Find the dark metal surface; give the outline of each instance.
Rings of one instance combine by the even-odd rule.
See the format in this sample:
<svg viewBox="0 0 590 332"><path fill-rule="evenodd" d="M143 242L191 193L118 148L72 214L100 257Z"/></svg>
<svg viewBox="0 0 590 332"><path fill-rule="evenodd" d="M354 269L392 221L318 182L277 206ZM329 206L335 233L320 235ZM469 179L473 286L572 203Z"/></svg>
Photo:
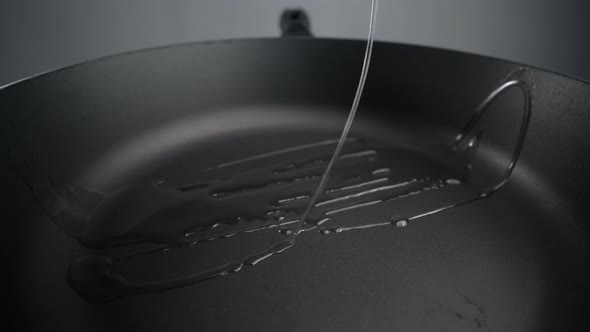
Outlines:
<svg viewBox="0 0 590 332"><path fill-rule="evenodd" d="M363 48L363 42L316 39L269 39L188 44L120 55L64 69L0 90L6 187L10 198L9 217L4 220L5 239L12 314L22 330L318 330L358 331L362 330L527 331L582 330L588 310L589 245L588 219L590 143L590 84L551 73L474 55L404 45L377 43L366 89L351 135L373 142L427 154L427 147L449 144L479 103L514 72L531 87L533 102L528 131L519 160L506 186L492 197L425 218L402 229L390 227L326 236L314 232L298 238L295 247L250 269L221 278L162 292L135 295L98 305L87 302L69 287L65 277L71 260L89 251L76 239L103 227L83 218L65 218L64 213L85 216L93 202L69 195L72 185L113 197L124 188L173 176L181 177L201 168L278 149L337 137L356 85ZM477 153L483 165L504 171L513 153L502 141L513 142L522 116L522 94L514 89L496 101L486 122L494 129L487 131ZM160 270L200 265L189 256L164 256ZM416 165L408 161L404 166L391 164L397 172L410 172ZM350 218L370 218L371 212Z"/></svg>

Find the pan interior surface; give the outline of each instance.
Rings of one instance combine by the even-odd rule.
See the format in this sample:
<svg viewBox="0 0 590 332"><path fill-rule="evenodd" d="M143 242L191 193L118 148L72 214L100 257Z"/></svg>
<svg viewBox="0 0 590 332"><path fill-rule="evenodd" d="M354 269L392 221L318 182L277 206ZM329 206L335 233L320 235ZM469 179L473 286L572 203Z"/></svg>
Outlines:
<svg viewBox="0 0 590 332"><path fill-rule="evenodd" d="M354 87L354 69L334 77L361 54L361 44L343 42L255 41L164 49L113 58L41 77L1 92L1 97L22 112L6 121L14 132L11 154L19 179L11 181L17 193L13 227L15 288L22 317L39 317L30 327L76 328L86 330L187 330L363 330L534 331L576 326L583 310L582 298L573 294L588 292L584 282L588 276L585 238L574 240L565 224L584 212L564 190L551 190L558 185L535 159L540 153L537 147L543 99L538 99L523 152L506 185L494 195L436 213L426 213L467 201L502 180L518 139L524 99L517 90L499 97L463 146L453 148L453 141L476 107L515 68L495 62L473 74L483 82L468 92L470 66L482 66L478 59L452 62L460 74L451 79L458 87L445 99L430 101L446 91L436 77L448 74L438 66L426 75L418 69L403 84L384 81L389 69L404 78L404 65L415 61L408 48L376 45L376 68L386 68L368 78L366 98L326 188L294 246L283 246L330 158L346 114L346 93ZM310 77L300 69L309 66L321 68L327 51L354 45L352 52L345 52L338 68L324 67L325 77ZM198 68L207 68L207 61L220 61L220 68L189 74L174 63L199 58ZM58 105L40 108L26 97L32 90L45 106L67 95ZM267 69L243 66L260 61L261 54L267 54ZM384 63L395 54L399 63L393 70ZM425 64L437 57L416 52ZM543 83L536 82L536 93L543 95ZM263 52L271 47L277 50L273 56ZM141 88L132 86L149 76ZM426 94L425 82L433 86ZM267 248L278 248L268 256Z"/></svg>

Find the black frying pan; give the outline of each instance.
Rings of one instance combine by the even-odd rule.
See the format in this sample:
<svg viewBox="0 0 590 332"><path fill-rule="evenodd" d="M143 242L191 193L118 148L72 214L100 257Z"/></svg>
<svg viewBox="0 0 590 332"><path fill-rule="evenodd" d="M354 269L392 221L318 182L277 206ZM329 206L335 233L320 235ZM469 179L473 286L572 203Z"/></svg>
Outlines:
<svg viewBox="0 0 590 332"><path fill-rule="evenodd" d="M363 99L354 126L322 199L292 246L285 244L334 147L355 89L364 48L362 41L286 38L193 43L114 56L47 73L0 89L6 190L9 206L4 228L9 313L19 330L318 330L357 331L361 330L528 331L583 330L588 309L588 219L590 140L590 84L545 71L485 57L437 49L377 42ZM288 14L282 27L286 34L309 35L304 17Z"/></svg>

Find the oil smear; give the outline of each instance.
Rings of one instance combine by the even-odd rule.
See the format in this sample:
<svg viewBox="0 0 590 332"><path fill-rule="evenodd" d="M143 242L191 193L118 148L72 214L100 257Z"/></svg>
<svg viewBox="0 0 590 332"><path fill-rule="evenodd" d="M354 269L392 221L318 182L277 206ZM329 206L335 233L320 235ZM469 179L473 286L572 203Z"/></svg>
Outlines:
<svg viewBox="0 0 590 332"><path fill-rule="evenodd" d="M507 81L495 90L479 105L471 119L449 147L443 151L427 154L403 148L395 148L355 137L347 137L361 94L370 58L366 57L361 80L349 119L340 139L318 141L226 162L185 174L177 174L128 188L105 200L88 217L98 226L80 237L79 241L90 250L90 254L72 261L69 267L67 279L72 289L90 302L100 303L135 294L161 291L181 287L232 274L283 253L294 245L296 237L302 234L340 234L388 226L405 228L418 219L433 215L491 196L506 183L516 164L526 135L532 100L529 87L522 81L514 79ZM469 184L472 161L477 151L480 135L475 130L483 115L497 96L514 86L520 88L525 96L525 108L516 145L510 162L499 182L483 189L464 190ZM165 265L168 257L192 257L209 267L201 271L183 270L174 276L152 277L137 267L160 259ZM437 193L444 190L452 198L442 205ZM357 217L366 215L393 216L372 221ZM373 1L371 28L373 32L377 1ZM371 31L367 49L370 56L372 37ZM273 238L270 245L258 239Z"/></svg>
<svg viewBox="0 0 590 332"><path fill-rule="evenodd" d="M331 172L329 185L323 188L320 199L314 203L305 221L301 219L320 180L317 175L325 171L337 140L321 141L233 161L185 174L173 174L166 178L129 188L102 203L89 218L100 227L85 234L78 240L91 250L91 254L71 262L68 272L68 280L72 288L90 302L103 302L129 295L180 287L235 273L247 266L252 266L283 252L294 245L294 237L303 234L341 234L387 226L406 227L416 220L491 196L506 183L518 158L530 116L530 93L524 83L513 79L497 89L479 107L474 118L448 148L436 154L425 154L403 148L394 148L354 137L349 139ZM499 182L482 189L468 190L472 161L477 152L479 135L473 131L482 114L497 95L512 87L520 87L527 97L517 143L510 162ZM128 275L155 260L168 261L167 257L188 255L192 261L193 253L209 265L204 271L183 271L174 276L137 280ZM365 220L369 216L395 216L377 220ZM440 197L439 191L451 198L446 204ZM275 239L268 244L260 240L268 237ZM142 272L137 278L152 275ZM242 257L241 252L254 253Z"/></svg>

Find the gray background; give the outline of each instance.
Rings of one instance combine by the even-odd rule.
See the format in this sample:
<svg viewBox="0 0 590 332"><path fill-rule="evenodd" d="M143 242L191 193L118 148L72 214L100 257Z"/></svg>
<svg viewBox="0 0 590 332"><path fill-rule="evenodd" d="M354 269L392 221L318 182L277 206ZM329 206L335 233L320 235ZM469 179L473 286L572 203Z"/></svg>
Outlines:
<svg viewBox="0 0 590 332"><path fill-rule="evenodd" d="M0 0L0 85L40 72L111 54L149 47L182 42L217 39L269 36L278 36L278 16L284 7L304 7L311 16L314 33L318 36L348 38L365 38L368 24L370 0L182 0L172 1L150 0L101 0L97 1L77 0ZM590 1L572 0L381 0L376 34L378 39L454 49L503 58L548 69L590 80Z"/></svg>

